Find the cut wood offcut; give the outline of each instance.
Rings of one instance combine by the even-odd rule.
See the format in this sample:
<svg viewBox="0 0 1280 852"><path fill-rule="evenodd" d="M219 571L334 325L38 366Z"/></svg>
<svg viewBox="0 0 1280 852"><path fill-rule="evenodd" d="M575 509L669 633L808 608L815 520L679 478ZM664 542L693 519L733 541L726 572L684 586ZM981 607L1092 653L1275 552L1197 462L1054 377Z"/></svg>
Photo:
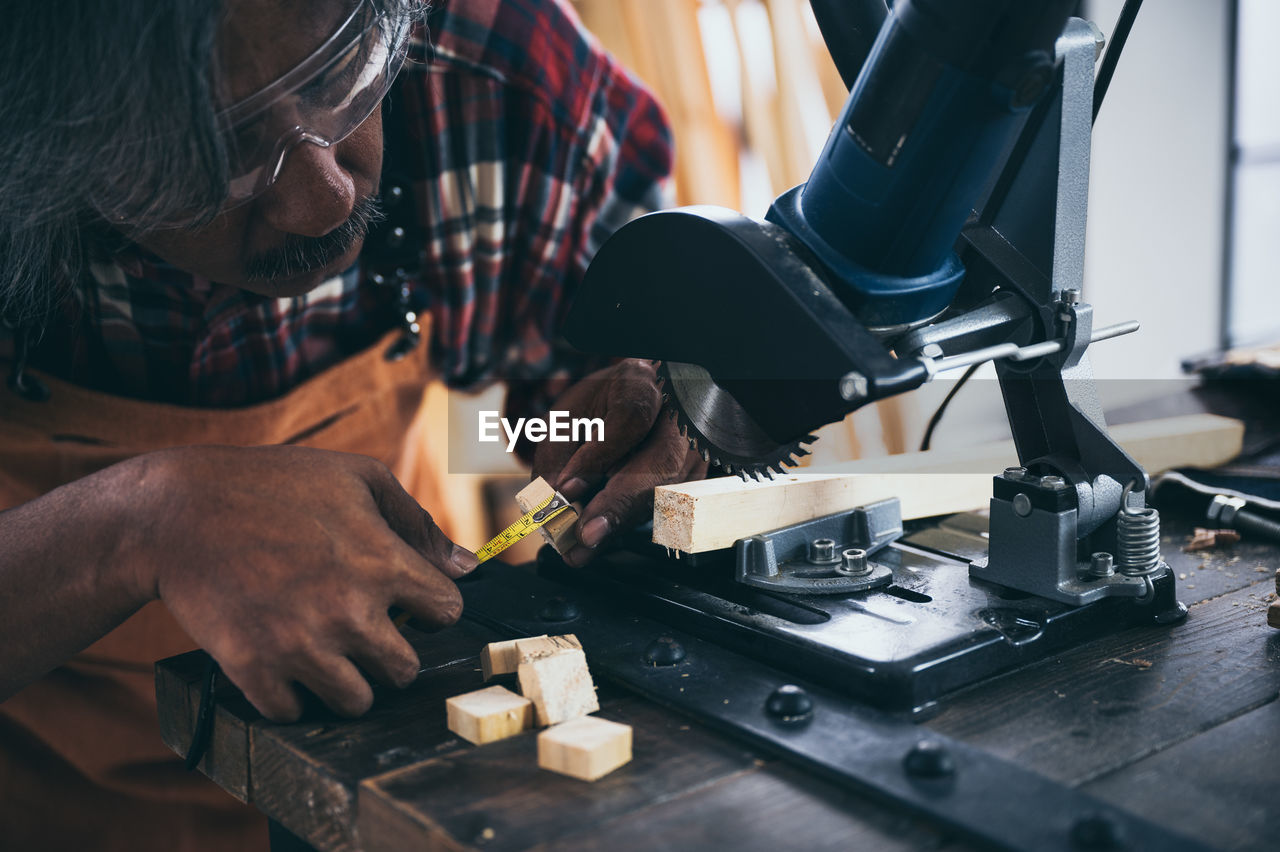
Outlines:
<svg viewBox="0 0 1280 852"><path fill-rule="evenodd" d="M478 746L510 737L532 728L534 715L532 702L528 698L517 695L501 686L494 686L446 699L447 723L450 731Z"/></svg>
<svg viewBox="0 0 1280 852"><path fill-rule="evenodd" d="M630 761L632 756L632 730L630 726L595 717L588 716L559 724L539 733L537 741L538 767L587 781L594 781Z"/></svg>
<svg viewBox="0 0 1280 852"><path fill-rule="evenodd" d="M565 553L578 543L573 529L579 517L576 510L571 506L566 510L555 517L538 529L543 537L559 553ZM522 513L528 513L555 495L554 489L542 478L538 477L516 495L516 501Z"/></svg>
<svg viewBox="0 0 1280 852"><path fill-rule="evenodd" d="M517 672L521 693L533 702L538 726L553 725L595 712L599 707L595 690L580 643L573 635L516 641L516 650L520 657Z"/></svg>

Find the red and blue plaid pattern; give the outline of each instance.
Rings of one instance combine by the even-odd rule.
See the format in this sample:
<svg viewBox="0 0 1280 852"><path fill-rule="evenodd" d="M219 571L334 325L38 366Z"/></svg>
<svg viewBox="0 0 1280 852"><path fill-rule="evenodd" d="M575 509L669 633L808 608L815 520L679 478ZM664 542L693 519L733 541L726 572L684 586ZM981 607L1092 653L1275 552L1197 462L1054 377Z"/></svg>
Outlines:
<svg viewBox="0 0 1280 852"><path fill-rule="evenodd" d="M664 115L652 97L607 56L580 25L566 0L451 0L413 44L410 62L396 82L391 102L404 116L417 158L402 169L413 177L413 195L423 224L427 262L410 286L423 295L433 319L432 359L450 385L472 387L490 380L552 379L565 373L572 361L555 347L557 330L591 257L607 235L638 214L664 206L673 148ZM74 304L74 317L51 327L33 363L77 384L136 398L202 407L242 406L272 399L372 343L398 324L394 295L365 281L359 265L302 297L272 300L192 276L152 259L125 252L110 263L95 263Z"/></svg>

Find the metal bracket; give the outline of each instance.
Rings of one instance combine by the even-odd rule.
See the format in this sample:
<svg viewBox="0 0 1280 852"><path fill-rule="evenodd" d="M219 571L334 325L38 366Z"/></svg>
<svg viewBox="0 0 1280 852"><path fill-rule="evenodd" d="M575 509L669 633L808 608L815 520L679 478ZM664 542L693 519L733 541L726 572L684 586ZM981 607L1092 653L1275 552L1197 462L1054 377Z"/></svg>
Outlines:
<svg viewBox="0 0 1280 852"><path fill-rule="evenodd" d="M895 497L849 511L835 514L739 540L735 545L736 577L738 582L762 589L800 594L845 594L889 585L893 579L892 570L886 565L869 561L872 554L903 535L900 501Z"/></svg>

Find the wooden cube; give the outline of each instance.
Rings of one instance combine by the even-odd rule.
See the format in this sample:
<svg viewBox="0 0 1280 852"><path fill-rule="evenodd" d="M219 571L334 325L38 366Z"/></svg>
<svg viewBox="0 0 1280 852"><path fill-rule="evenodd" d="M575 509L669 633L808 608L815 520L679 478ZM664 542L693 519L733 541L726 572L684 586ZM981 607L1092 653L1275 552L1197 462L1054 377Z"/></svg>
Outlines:
<svg viewBox="0 0 1280 852"><path fill-rule="evenodd" d="M629 762L632 756L632 730L630 726L596 717L587 716L556 725L541 732L537 739L539 767L587 781L594 781Z"/></svg>
<svg viewBox="0 0 1280 852"><path fill-rule="evenodd" d="M586 715L599 709L595 688L582 650L576 638L570 635L517 641L516 647L521 659L517 671L521 693L533 702L538 726L552 725Z"/></svg>
<svg viewBox="0 0 1280 852"><path fill-rule="evenodd" d="M533 723L533 705L529 699L516 694L501 686L494 686L446 699L447 721L449 730L472 743L481 745L510 737L530 729Z"/></svg>
<svg viewBox="0 0 1280 852"><path fill-rule="evenodd" d="M574 633L556 636L542 636L513 640L517 667L519 662L529 661L541 657L567 651L582 651L582 645Z"/></svg>
<svg viewBox="0 0 1280 852"><path fill-rule="evenodd" d="M579 516L574 508L570 507L540 528L540 532L546 541L552 545L558 553L565 553L578 543L574 529ZM516 495L516 501L522 513L527 513L557 493L543 478L538 477Z"/></svg>
<svg viewBox="0 0 1280 852"><path fill-rule="evenodd" d="M486 682L496 675L514 674L517 670L520 659L516 646L517 642L531 640L509 640L500 642L490 643L481 651L480 659L483 677ZM547 638L545 636L533 638Z"/></svg>

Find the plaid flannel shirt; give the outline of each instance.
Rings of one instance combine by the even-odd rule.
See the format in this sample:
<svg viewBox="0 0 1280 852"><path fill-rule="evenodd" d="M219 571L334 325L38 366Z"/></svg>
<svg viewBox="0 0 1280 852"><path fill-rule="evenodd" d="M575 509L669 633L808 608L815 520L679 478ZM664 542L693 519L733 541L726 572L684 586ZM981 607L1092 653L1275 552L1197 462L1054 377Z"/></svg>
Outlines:
<svg viewBox="0 0 1280 852"><path fill-rule="evenodd" d="M593 254L611 232L636 215L664 206L673 148L665 118L655 100L586 34L566 0L435 0L430 34L418 32L390 102L404 110L415 162L398 165L411 176L428 262L408 284L432 316L432 358L450 385L470 388L491 380L534 380L544 388L573 363L556 344L558 326ZM193 276L135 251L93 265L64 317L49 327L32 363L80 385L135 398L201 407L236 407L269 400L369 345L397 325L396 295L369 283L359 264L300 298L269 299Z"/></svg>

